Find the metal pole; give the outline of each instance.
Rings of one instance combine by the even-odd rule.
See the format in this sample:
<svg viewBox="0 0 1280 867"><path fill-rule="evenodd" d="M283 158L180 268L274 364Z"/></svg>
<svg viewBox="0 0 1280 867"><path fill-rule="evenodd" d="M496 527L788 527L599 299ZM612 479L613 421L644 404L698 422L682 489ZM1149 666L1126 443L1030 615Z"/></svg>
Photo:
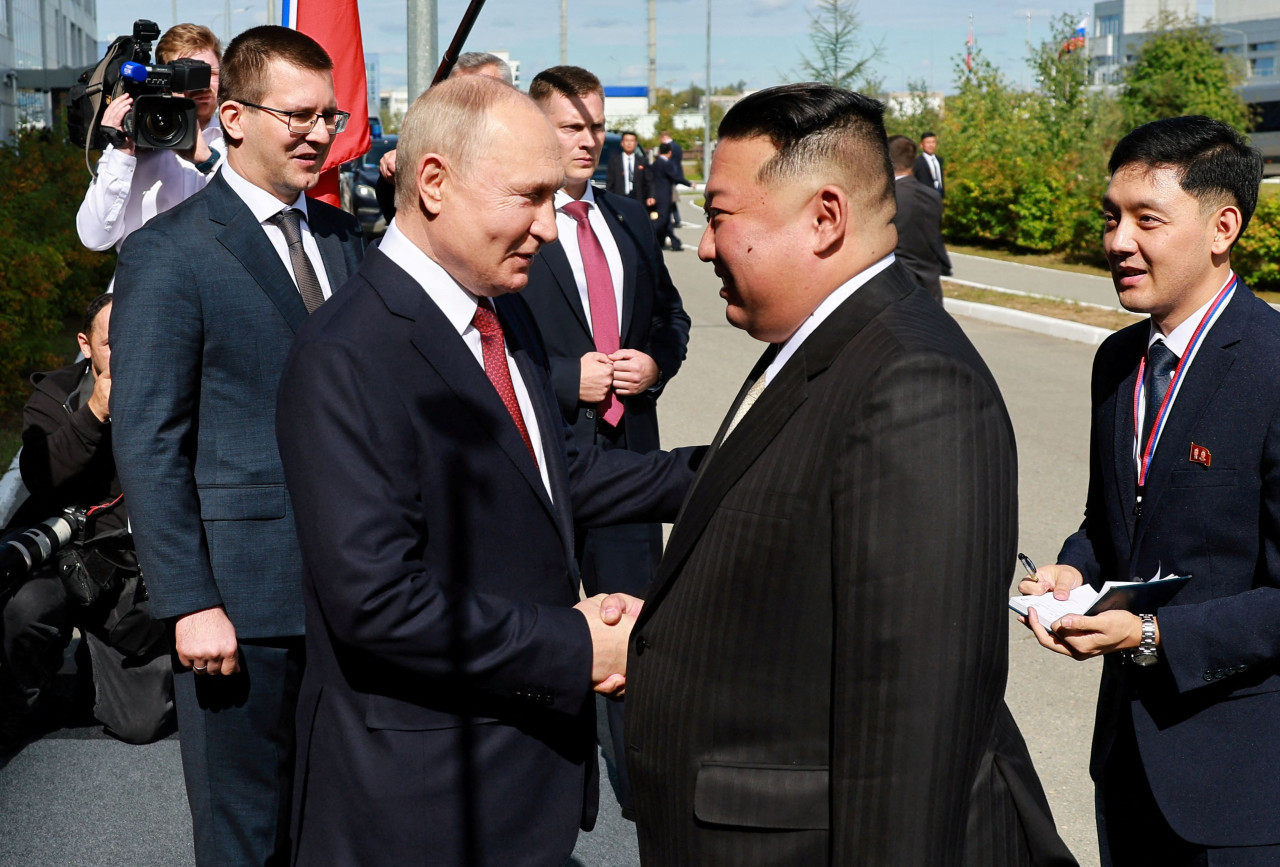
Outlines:
<svg viewBox="0 0 1280 867"><path fill-rule="evenodd" d="M703 174L704 188L710 174L711 148L711 32L712 0L707 0L706 5L706 69L704 105Z"/></svg>
<svg viewBox="0 0 1280 867"><path fill-rule="evenodd" d="M224 24L226 28L226 35L223 43L224 45L230 42L232 34L231 33L231 17L232 13L231 6L231 0L226 0L224 7L225 19Z"/></svg>
<svg viewBox="0 0 1280 867"><path fill-rule="evenodd" d="M437 46L438 16L436 0L407 0L407 95L409 104L430 85L437 63Z"/></svg>
<svg viewBox="0 0 1280 867"><path fill-rule="evenodd" d="M560 65L567 65L568 61L568 53L567 46L568 34L567 11L567 0L561 0L560 33Z"/></svg>
<svg viewBox="0 0 1280 867"><path fill-rule="evenodd" d="M656 0L648 0L649 47L649 75L648 86L649 106L652 110L656 97L657 82L656 61Z"/></svg>
<svg viewBox="0 0 1280 867"><path fill-rule="evenodd" d="M266 20L267 24L275 24L279 23L276 18L276 7L275 0L268 0L267 7L267 16Z"/></svg>
<svg viewBox="0 0 1280 867"><path fill-rule="evenodd" d="M178 19L177 4L177 0L172 0L171 4L172 10L172 20L171 25L179 23Z"/></svg>

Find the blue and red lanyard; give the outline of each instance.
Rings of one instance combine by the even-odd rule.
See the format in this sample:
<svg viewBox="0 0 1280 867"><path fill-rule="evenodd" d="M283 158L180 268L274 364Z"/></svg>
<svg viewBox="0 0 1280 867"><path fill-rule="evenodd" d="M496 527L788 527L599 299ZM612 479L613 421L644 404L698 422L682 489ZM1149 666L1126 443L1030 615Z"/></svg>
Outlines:
<svg viewBox="0 0 1280 867"><path fill-rule="evenodd" d="M1186 349L1178 360L1168 388L1160 405L1138 464L1137 493L1135 512L1140 514L1144 488L1154 452L1187 367L1212 323L1231 297L1240 280L1233 272L1211 303L1194 331ZM1133 411L1135 439L1140 447L1139 406L1145 386L1146 355L1144 354L1139 367L1135 385Z"/></svg>

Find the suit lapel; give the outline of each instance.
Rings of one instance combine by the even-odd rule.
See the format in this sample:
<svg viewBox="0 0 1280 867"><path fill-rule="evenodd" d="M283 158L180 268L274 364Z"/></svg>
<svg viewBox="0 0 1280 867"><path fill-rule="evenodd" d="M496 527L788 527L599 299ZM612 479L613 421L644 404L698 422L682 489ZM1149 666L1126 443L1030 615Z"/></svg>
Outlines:
<svg viewBox="0 0 1280 867"><path fill-rule="evenodd" d="M215 231L217 239L244 267L275 305L292 330L296 332L309 313L292 278L261 226L247 206L230 187L219 173L208 188L210 219L221 227Z"/></svg>
<svg viewBox="0 0 1280 867"><path fill-rule="evenodd" d="M622 310L620 334L622 338L622 345L629 345L625 339L630 329L635 305L636 283L639 262L636 241L632 233L633 229L626 221L624 215L618 213L607 200L606 193L597 193L595 197L605 221L611 232L621 257L624 283L622 289Z"/></svg>
<svg viewBox="0 0 1280 867"><path fill-rule="evenodd" d="M1230 303L1204 338L1173 404L1153 458L1147 480L1142 513L1137 522L1133 550L1137 551L1143 535L1159 505L1164 490L1174 469L1187 463L1192 431L1208 409L1212 400L1235 361L1234 345L1240 341L1247 321L1248 307L1255 297L1240 285Z"/></svg>
<svg viewBox="0 0 1280 867"><path fill-rule="evenodd" d="M588 337L592 335L572 268L562 245L558 240L543 247L539 255L552 274L567 302Z"/></svg>
<svg viewBox="0 0 1280 867"><path fill-rule="evenodd" d="M346 259L341 240L336 236L334 224L316 203L308 202L308 222L314 239L319 249L332 293L336 293L350 276Z"/></svg>
<svg viewBox="0 0 1280 867"><path fill-rule="evenodd" d="M716 444L704 460L670 536L648 604L642 609L641 619L658 604L728 491L740 480L807 399L810 381L825 371L839 353L876 316L888 306L914 290L896 264L870 280L828 316L781 369L728 439L721 442L725 427L750 386L771 361L775 351L769 350L757 363L717 435Z"/></svg>
<svg viewBox="0 0 1280 867"><path fill-rule="evenodd" d="M1133 455L1134 434L1133 405L1132 396L1137 379L1138 361L1142 357L1141 350L1135 347L1131 369L1114 394L1114 418L1110 460L1113 466L1114 492L1120 504L1120 512L1124 517L1129 539L1133 540L1135 523L1134 509L1136 501L1136 472Z"/></svg>

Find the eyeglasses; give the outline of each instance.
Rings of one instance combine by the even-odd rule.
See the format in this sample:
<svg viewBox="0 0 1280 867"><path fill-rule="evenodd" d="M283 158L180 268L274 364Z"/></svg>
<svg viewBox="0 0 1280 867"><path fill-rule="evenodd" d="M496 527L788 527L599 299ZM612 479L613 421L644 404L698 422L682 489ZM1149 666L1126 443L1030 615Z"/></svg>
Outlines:
<svg viewBox="0 0 1280 867"><path fill-rule="evenodd" d="M336 135L345 129L350 113L342 111L316 113L309 111L287 111L247 102L239 101L242 105L262 110L279 117L286 122L290 133L301 136L309 134L314 128L316 122L322 119L326 130L330 135Z"/></svg>

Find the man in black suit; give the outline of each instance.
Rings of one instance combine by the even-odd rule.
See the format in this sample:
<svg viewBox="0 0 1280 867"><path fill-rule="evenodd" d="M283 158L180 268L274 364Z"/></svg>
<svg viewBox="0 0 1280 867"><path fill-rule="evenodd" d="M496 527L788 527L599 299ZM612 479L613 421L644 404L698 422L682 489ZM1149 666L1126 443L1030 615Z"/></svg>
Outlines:
<svg viewBox="0 0 1280 867"><path fill-rule="evenodd" d="M173 623L176 673L174 680L184 772L194 825L196 862L203 865L287 863L294 706L304 658L300 552L274 434L276 384L293 336L309 312L353 273L363 254L362 234L354 217L304 196L315 184L334 135L346 125L335 102L330 58L314 40L289 28L250 28L233 40L222 60L219 109L228 151L227 162L207 188L150 221L126 240L118 263L112 324L112 420L117 466L154 615ZM306 387L327 393L325 381L315 377Z"/></svg>
<svg viewBox="0 0 1280 867"><path fill-rule="evenodd" d="M933 188L941 199L945 196L945 184L943 164L942 158L936 154L937 144L937 136L932 132L925 132L921 139L920 145L921 153L916 159L914 165L914 176L921 183Z"/></svg>
<svg viewBox="0 0 1280 867"><path fill-rule="evenodd" d="M680 183L689 186L683 170L683 148L671 135L669 131L663 130L659 135L660 146L665 144L670 146L670 159L678 175ZM672 223L674 228L679 228L682 224L678 206L679 202L678 191L673 190L673 195L671 205Z"/></svg>
<svg viewBox="0 0 1280 867"><path fill-rule="evenodd" d="M646 155L638 149L638 140L635 132L627 131L621 134L621 150L613 154L607 167L606 190L614 194L631 198L641 203L649 210L654 210L656 203L652 189L652 181L649 175L649 161Z"/></svg>
<svg viewBox="0 0 1280 867"><path fill-rule="evenodd" d="M799 83L767 89L744 98L725 115L706 193L709 221L698 252L721 277L729 322L770 345L744 385L708 454L672 532L657 579L632 631L628 675L627 753L635 793L641 857L645 864L889 865L1074 863L1058 837L1024 742L1003 700L1007 663L1007 588L1017 540L1016 457L1012 427L993 377L959 327L894 261L893 191L880 103L840 88Z"/></svg>
<svg viewBox="0 0 1280 867"><path fill-rule="evenodd" d="M664 143L659 145L657 157L650 167L651 179L656 205L657 219L652 221L655 235L660 246L669 239L672 252L679 252L683 250L682 242L674 231L677 221L674 215L674 203L677 198L676 187L681 184L688 185L687 181L682 178L672 159L671 144Z"/></svg>
<svg viewBox="0 0 1280 867"><path fill-rule="evenodd" d="M904 268L938 301L942 301L941 275L951 275L951 264L941 233L942 204L939 195L931 188L920 183L911 173L916 156L916 147L912 140L904 136L893 136L888 139L889 154L894 170L896 210L894 222L898 237L895 255Z"/></svg>
<svg viewBox="0 0 1280 867"><path fill-rule="evenodd" d="M1080 659L1105 656L1091 760L1104 865L1280 864L1280 750L1273 745L1280 716L1280 430L1280 316L1239 282L1231 269L1230 250L1246 228L1256 205L1263 164L1259 155L1231 126L1203 117L1182 117L1147 123L1120 140L1110 160L1111 180L1103 202L1103 242L1120 302L1126 309L1151 316L1109 337L1099 348L1093 368L1090 478L1085 521L1063 546L1056 565L1043 567L1019 588L1025 594L1052 591L1061 599L1081 583L1148 579L1157 573L1193 576L1171 601L1153 612L1110 611L1094 616L1065 615L1048 630L1035 616L1030 625L1043 646Z"/></svg>
<svg viewBox="0 0 1280 867"><path fill-rule="evenodd" d="M591 182L604 142L603 89L597 77L581 67L558 66L537 74L528 91L543 109L557 134L566 179L555 197L558 240L544 245L530 270L529 285L523 293L543 337L551 364L551 380L559 408L580 445L647 453L660 448L656 404L667 383L677 374L686 354L690 322L649 227L646 210L630 199L592 188ZM587 594L621 592L643 598L663 552L661 525L650 523L583 529L577 533L578 558ZM631 808L622 748L622 704L609 704L618 775L618 795L625 815ZM587 264L602 255L608 269L597 272ZM574 211L587 217L587 225L580 230Z"/></svg>
<svg viewBox="0 0 1280 867"><path fill-rule="evenodd" d="M440 83L418 98L406 116L399 141L396 219L337 299L309 320L299 334L281 380L278 437L303 549L308 661L298 708L298 780L294 822L298 864L560 865L571 856L579 827L591 828L598 807L593 687L606 692L620 684L635 600L580 599L572 525L670 519L687 489L699 450L642 455L575 445L547 379L547 363L530 310L518 296L539 248L557 237L554 195L565 180L557 138L534 101L493 78L471 76Z"/></svg>

